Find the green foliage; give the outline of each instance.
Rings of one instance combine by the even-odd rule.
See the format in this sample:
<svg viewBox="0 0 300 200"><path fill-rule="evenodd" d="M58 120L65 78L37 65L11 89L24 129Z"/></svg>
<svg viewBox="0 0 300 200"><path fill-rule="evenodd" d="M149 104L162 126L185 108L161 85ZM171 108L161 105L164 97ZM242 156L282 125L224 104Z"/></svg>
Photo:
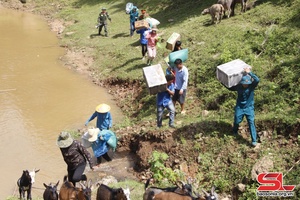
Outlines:
<svg viewBox="0 0 300 200"><path fill-rule="evenodd" d="M166 181L166 179L168 183L174 183L181 179L182 178L182 174L180 171L176 171L169 167L165 167L164 163L169 157L166 153L162 152L154 151L153 150L151 159L149 160L150 168L153 174L153 177L159 184Z"/></svg>

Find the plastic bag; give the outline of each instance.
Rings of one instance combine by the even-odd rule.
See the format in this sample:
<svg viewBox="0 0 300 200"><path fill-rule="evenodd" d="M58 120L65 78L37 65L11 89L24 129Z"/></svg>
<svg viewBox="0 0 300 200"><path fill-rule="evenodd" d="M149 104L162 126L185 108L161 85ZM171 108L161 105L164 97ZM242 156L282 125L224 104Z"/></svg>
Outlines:
<svg viewBox="0 0 300 200"><path fill-rule="evenodd" d="M188 49L181 49L183 50L176 51L169 54L169 64L171 67L175 67L175 64L174 63L176 59L181 59L183 63L184 62L188 59Z"/></svg>
<svg viewBox="0 0 300 200"><path fill-rule="evenodd" d="M133 3L130 3L130 2L126 4L126 6L125 10L126 14L129 14L133 7Z"/></svg>
<svg viewBox="0 0 300 200"><path fill-rule="evenodd" d="M114 152L117 147L117 143L118 141L116 136L115 133L109 130L102 130L100 133L100 135L109 134L111 135L108 141L107 140L107 145L108 143L109 147L111 147Z"/></svg>
<svg viewBox="0 0 300 200"><path fill-rule="evenodd" d="M152 26L150 27L154 26L158 26L160 23L157 19L153 18L146 18L146 21Z"/></svg>

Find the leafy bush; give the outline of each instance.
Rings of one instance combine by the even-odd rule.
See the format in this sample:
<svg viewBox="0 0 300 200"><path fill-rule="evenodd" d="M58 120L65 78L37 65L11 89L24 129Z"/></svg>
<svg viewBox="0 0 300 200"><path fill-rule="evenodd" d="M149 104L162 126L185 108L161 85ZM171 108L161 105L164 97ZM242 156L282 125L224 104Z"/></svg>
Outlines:
<svg viewBox="0 0 300 200"><path fill-rule="evenodd" d="M174 169L165 166L164 163L169 157L166 153L162 152L154 151L153 150L151 159L149 161L151 167L150 168L153 174L153 177L159 184L166 181L170 183L174 183L182 179L183 175L180 171L172 170Z"/></svg>

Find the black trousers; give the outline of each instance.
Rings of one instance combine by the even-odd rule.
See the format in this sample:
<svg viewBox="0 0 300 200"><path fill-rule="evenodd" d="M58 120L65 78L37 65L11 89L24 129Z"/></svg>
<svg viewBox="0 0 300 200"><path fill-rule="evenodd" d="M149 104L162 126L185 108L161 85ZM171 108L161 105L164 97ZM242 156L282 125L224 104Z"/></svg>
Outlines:
<svg viewBox="0 0 300 200"><path fill-rule="evenodd" d="M70 169L68 166L68 180L73 183L74 187L76 183L77 182L82 181L80 180L86 181L87 179L86 175L83 175L84 169L85 171L86 163L82 163L80 164L73 169Z"/></svg>
<svg viewBox="0 0 300 200"><path fill-rule="evenodd" d="M107 153L103 154L102 156L98 157L97 158L97 164L101 164L102 160L102 157L107 161L110 162L108 161L112 161L112 160Z"/></svg>
<svg viewBox="0 0 300 200"><path fill-rule="evenodd" d="M147 44L141 44L142 48L142 56L144 57L147 51Z"/></svg>

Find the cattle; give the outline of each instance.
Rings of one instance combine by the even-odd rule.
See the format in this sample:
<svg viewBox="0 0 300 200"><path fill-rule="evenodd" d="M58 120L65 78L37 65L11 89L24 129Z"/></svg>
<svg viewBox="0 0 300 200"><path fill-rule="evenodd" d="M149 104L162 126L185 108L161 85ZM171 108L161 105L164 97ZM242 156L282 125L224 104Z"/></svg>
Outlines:
<svg viewBox="0 0 300 200"><path fill-rule="evenodd" d="M235 6L238 2L239 3L241 4L241 12L246 12L247 2L247 0L232 0L231 9L231 15L234 16L235 14L234 12Z"/></svg>
<svg viewBox="0 0 300 200"><path fill-rule="evenodd" d="M44 182L43 184L45 187L46 188L43 194L43 199L46 200L58 200L57 185L58 187L59 181L54 185L51 184L51 183L48 185L47 186Z"/></svg>
<svg viewBox="0 0 300 200"><path fill-rule="evenodd" d="M222 5L224 9L223 16L225 16L225 11L227 11L227 18L229 18L231 14L231 5L233 1L234 0L218 0L217 3L217 4L221 4Z"/></svg>
<svg viewBox="0 0 300 200"><path fill-rule="evenodd" d="M224 12L224 7L220 4L213 4L212 6L203 10L201 14L204 15L209 14L211 15L212 23L213 24L214 24L216 20L216 24L220 22L221 22L222 16Z"/></svg>
<svg viewBox="0 0 300 200"><path fill-rule="evenodd" d="M25 192L27 192L27 200L30 199L30 200L32 199L31 195L31 191L32 185L35 181L35 174L40 170L34 170L30 172L27 170L23 170L23 172L20 178L18 179L17 184L19 188L20 199L25 199Z"/></svg>
<svg viewBox="0 0 300 200"><path fill-rule="evenodd" d="M73 183L72 183L67 180L67 176L64 176L64 182L60 189L59 195L59 199L62 200L91 200L91 197L92 191L91 189L92 183L90 179L87 184L85 181L84 185L82 182L79 182L80 186L81 184L81 188L78 188L73 185Z"/></svg>

